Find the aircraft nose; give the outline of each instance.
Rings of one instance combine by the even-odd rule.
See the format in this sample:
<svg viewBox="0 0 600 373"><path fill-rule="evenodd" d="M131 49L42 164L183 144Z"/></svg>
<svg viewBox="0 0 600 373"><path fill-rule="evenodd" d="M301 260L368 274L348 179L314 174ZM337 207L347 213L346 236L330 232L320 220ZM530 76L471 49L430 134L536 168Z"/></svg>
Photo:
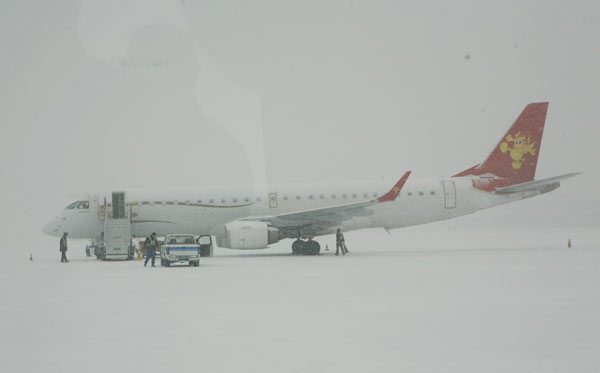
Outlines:
<svg viewBox="0 0 600 373"><path fill-rule="evenodd" d="M47 235L54 236L60 236L61 234L60 230L61 228L59 221L59 219L54 219L48 223L42 228L42 232Z"/></svg>

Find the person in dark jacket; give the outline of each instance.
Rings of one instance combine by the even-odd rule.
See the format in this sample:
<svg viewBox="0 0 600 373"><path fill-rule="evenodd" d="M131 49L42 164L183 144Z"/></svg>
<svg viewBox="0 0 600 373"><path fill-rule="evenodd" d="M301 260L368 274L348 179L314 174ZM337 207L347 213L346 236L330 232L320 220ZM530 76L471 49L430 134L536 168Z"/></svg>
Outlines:
<svg viewBox="0 0 600 373"><path fill-rule="evenodd" d="M345 241L343 233L342 234L341 229L338 228L336 234L336 251L335 255L338 255L339 250L341 249L342 254L345 255L346 252L345 247Z"/></svg>
<svg viewBox="0 0 600 373"><path fill-rule="evenodd" d="M155 259L157 243L156 234L154 231L144 242L144 246L146 251L146 258L144 264L144 266L146 266L150 258L152 258L152 267L156 266L155 265Z"/></svg>
<svg viewBox="0 0 600 373"><path fill-rule="evenodd" d="M67 260L66 254L67 248L67 239L68 233L64 231L63 235L60 240L61 264L62 262L66 263L70 261Z"/></svg>

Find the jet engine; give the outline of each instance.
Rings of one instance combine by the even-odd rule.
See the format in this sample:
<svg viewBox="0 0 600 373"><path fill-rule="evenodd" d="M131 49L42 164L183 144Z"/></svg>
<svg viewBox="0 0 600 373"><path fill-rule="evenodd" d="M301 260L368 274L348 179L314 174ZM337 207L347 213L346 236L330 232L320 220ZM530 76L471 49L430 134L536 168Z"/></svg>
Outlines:
<svg viewBox="0 0 600 373"><path fill-rule="evenodd" d="M262 222L244 221L235 221L225 225L225 234L221 236L217 236L217 246L233 249L264 249L270 244L278 242L280 238L280 231L276 228L268 227L267 223Z"/></svg>

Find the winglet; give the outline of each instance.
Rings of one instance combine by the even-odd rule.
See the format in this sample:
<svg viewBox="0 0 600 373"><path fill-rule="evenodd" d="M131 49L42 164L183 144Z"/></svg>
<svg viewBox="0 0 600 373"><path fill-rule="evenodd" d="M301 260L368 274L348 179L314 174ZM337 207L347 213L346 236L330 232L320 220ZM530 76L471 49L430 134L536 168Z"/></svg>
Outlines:
<svg viewBox="0 0 600 373"><path fill-rule="evenodd" d="M381 197L378 198L377 201L380 202L394 201L396 199L411 173L411 171L407 171L400 179L390 191Z"/></svg>

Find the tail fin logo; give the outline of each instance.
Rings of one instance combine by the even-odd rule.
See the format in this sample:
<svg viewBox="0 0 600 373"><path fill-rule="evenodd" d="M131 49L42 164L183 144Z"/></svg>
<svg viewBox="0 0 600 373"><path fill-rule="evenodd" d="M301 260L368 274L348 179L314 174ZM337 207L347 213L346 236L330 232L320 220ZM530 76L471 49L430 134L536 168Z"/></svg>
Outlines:
<svg viewBox="0 0 600 373"><path fill-rule="evenodd" d="M528 155L535 156L536 152L534 148L535 142L531 142L531 136L526 137L525 135L521 135L518 131L514 137L509 134L506 136L505 141L500 144L500 150L503 154L509 152L510 156L513 161L512 163L512 167L517 170L521 168L522 162L525 156ZM509 147L509 143L512 143L512 147Z"/></svg>

